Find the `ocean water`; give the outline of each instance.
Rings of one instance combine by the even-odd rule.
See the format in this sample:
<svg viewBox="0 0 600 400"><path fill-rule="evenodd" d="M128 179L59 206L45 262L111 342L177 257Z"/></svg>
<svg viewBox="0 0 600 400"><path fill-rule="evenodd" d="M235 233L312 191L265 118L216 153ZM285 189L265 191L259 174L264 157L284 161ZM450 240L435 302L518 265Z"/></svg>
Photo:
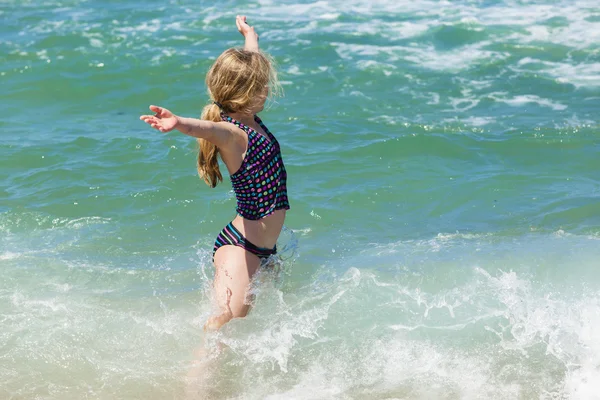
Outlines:
<svg viewBox="0 0 600 400"><path fill-rule="evenodd" d="M600 6L597 0L431 0L227 1L220 3L186 0L157 1L3 0L0 4L0 153L0 399L591 399L600 399ZM272 100L261 116L280 141L288 170L291 207L279 245L283 250L279 271L262 271L253 285L254 308L247 318L232 321L216 334L204 335L202 325L213 309L210 287L213 271L210 258L214 237L233 216L235 200L227 182L210 190L195 173L196 143L180 133L160 134L138 120L150 104L160 104L182 115L197 116L207 100L203 76L220 51L243 43L234 23L235 14L245 14L260 33L260 45L276 59L285 96Z"/></svg>

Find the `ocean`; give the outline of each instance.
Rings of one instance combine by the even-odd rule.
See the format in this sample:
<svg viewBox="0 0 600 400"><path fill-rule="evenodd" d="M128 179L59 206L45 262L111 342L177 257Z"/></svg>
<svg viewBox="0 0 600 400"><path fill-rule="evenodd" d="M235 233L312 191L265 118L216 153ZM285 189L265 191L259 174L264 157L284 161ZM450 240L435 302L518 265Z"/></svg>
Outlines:
<svg viewBox="0 0 600 400"><path fill-rule="evenodd" d="M0 399L487 399L600 399L600 3L596 0L330 0L171 1L5 0L0 2L0 152ZM284 95L270 100L261 117L280 142L287 169L291 208L279 244L281 259L278 269L261 271L252 287L254 308L246 318L233 320L217 333L206 336L201 328L213 309L211 252L216 235L234 217L235 199L228 179L212 190L196 176L196 141L176 132L161 134L138 120L153 103L185 116L197 117L208 100L203 77L223 49L244 44L235 26L235 15L244 14L260 34L260 47L276 59Z"/></svg>

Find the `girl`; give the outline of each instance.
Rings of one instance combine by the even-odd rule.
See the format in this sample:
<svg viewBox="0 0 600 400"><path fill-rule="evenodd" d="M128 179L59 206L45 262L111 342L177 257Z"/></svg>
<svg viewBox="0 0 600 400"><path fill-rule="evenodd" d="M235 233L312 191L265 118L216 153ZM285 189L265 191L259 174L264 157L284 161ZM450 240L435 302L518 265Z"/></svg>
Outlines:
<svg viewBox="0 0 600 400"><path fill-rule="evenodd" d="M206 82L211 103L203 109L201 120L181 117L162 107L150 106L155 115L144 115L139 118L161 132L168 132L175 129L187 135L197 138L200 146L198 157L198 173L210 187L215 187L222 178L217 159L218 154L227 168L237 200L237 215L219 234L214 245L213 260L216 269L214 287L220 314L210 317L204 330L216 330L233 318L246 316L250 308L247 291L253 276L263 262L276 253L276 242L283 227L286 211L289 207L286 184L287 177L278 142L256 114L262 110L270 88L277 88L276 73L268 57L259 51L258 36L253 28L246 24L246 16L237 16L236 23L238 29L245 39L244 49L229 48L219 56L208 72Z"/></svg>

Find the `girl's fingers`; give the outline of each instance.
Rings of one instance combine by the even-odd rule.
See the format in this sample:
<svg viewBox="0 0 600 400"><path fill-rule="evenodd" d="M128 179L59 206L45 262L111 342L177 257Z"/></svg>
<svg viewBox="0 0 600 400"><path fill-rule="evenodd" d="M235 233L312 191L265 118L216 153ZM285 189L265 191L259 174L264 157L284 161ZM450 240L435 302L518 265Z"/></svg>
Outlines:
<svg viewBox="0 0 600 400"><path fill-rule="evenodd" d="M247 24L245 15L239 15L237 16L236 17L236 25L239 31L243 31L245 23L246 24Z"/></svg>
<svg viewBox="0 0 600 400"><path fill-rule="evenodd" d="M140 120L141 120L148 124L153 128L165 133L169 131L162 126L162 121L160 117L160 113L163 109L157 106L150 106L150 110L157 112L157 115L144 115L140 116Z"/></svg>
<svg viewBox="0 0 600 400"><path fill-rule="evenodd" d="M155 112L154 118L155 117L159 117L157 118L163 117L166 112L166 109L156 106L150 106L150 109Z"/></svg>

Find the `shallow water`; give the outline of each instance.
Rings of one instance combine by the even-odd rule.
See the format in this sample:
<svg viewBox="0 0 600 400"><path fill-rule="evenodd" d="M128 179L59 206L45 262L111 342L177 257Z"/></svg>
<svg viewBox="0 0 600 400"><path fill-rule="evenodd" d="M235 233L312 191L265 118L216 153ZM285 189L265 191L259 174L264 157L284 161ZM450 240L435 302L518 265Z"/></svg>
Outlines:
<svg viewBox="0 0 600 400"><path fill-rule="evenodd" d="M600 180L600 130L597 110L600 103L600 8L596 1L343 1L226 3L221 6L187 0L164 2L53 0L41 2L7 0L0 5L1 152L0 165L0 399L156 399L173 398L294 399L598 399L600 367ZM259 29L261 46L276 58L285 95L273 101L261 116L280 141L288 171L291 208L279 246L284 259L280 274L264 272L253 287L255 306L248 318L233 321L217 334L205 338L201 327L211 311L211 249L215 236L232 217L235 199L227 182L212 191L195 176L195 143L182 135L156 133L137 120L150 104L160 104L180 114L196 117L207 100L203 79L210 64L223 49L242 43L233 21L242 12ZM203 341L208 344L204 363L197 362Z"/></svg>

